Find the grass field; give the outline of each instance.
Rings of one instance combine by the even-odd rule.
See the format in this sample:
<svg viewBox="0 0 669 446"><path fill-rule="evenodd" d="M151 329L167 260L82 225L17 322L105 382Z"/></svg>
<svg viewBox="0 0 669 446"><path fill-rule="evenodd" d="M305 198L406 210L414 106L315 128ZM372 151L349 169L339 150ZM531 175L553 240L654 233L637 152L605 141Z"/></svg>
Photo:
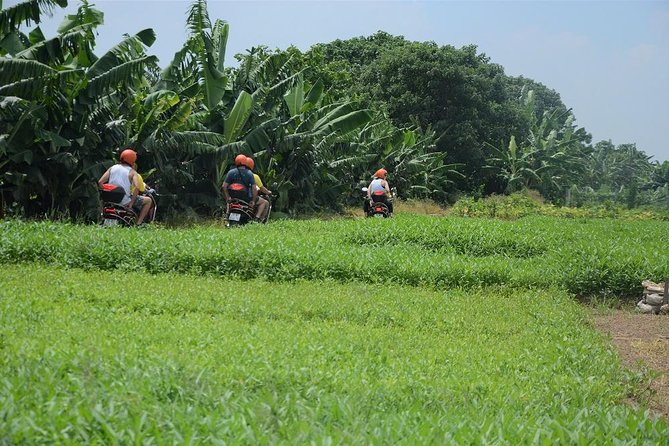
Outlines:
<svg viewBox="0 0 669 446"><path fill-rule="evenodd" d="M538 218L506 221L401 216L388 221L283 222L228 231L218 228L115 230L50 223L0 222L0 444L74 443L79 444L196 444L663 444L669 436L669 423L623 403L638 392L641 376L623 370L610 344L591 327L586 312L570 292L585 284L598 294L603 284L622 296L642 278L669 272L666 258L651 263L646 254L630 249L640 243L650 249L667 242L667 222L572 221Z"/></svg>
<svg viewBox="0 0 669 446"><path fill-rule="evenodd" d="M400 215L390 220L283 221L260 227L251 226L229 231L219 227L201 227L185 229L152 229L141 231L48 223L24 223L11 221L0 223L0 263L35 261L82 268L137 270L151 273L174 272L284 281L298 279L333 279L344 282L352 280L431 287L438 289L457 287L474 287L504 284L519 288L559 287L577 295L635 298L641 291L641 280L662 280L669 275L669 256L661 255L669 244L669 221L572 220L543 217L529 217L514 221Z"/></svg>

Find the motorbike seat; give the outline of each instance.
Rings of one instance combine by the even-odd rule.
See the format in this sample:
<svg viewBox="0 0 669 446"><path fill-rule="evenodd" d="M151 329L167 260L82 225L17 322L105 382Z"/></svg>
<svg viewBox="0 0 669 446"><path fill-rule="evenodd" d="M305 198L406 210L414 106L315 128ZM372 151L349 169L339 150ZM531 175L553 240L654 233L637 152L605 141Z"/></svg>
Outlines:
<svg viewBox="0 0 669 446"><path fill-rule="evenodd" d="M383 203L387 202L387 197L384 191L379 191L371 194L372 201L376 203L377 202Z"/></svg>

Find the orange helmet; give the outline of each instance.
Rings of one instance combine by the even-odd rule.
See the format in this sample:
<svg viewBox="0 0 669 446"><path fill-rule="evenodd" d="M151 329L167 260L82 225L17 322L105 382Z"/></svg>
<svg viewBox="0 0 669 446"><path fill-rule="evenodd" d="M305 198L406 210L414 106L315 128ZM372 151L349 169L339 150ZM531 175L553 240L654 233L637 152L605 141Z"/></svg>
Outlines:
<svg viewBox="0 0 669 446"><path fill-rule="evenodd" d="M246 157L246 161L244 165L250 170L253 170L254 168L254 160L250 157Z"/></svg>
<svg viewBox="0 0 669 446"><path fill-rule="evenodd" d="M385 169L381 168L374 173L374 176L378 178L385 179L387 174L387 172Z"/></svg>
<svg viewBox="0 0 669 446"><path fill-rule="evenodd" d="M246 164L246 156L242 154L238 154L235 158L235 165L238 167Z"/></svg>
<svg viewBox="0 0 669 446"><path fill-rule="evenodd" d="M137 154L132 148L128 148L124 150L123 150L120 155L120 161L126 163L130 165L134 165L137 159Z"/></svg>

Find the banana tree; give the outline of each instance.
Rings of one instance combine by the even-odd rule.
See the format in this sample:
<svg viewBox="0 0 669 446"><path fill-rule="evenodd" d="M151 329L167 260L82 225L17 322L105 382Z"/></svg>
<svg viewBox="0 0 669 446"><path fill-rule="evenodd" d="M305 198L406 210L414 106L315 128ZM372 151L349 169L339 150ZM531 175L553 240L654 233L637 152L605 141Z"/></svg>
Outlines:
<svg viewBox="0 0 669 446"><path fill-rule="evenodd" d="M502 149L492 148L497 156L490 158L485 168L491 170L505 182L507 194L525 188L538 189L544 197L554 201L562 200L562 195L573 185L579 185L584 172L584 164L581 160L589 154L586 144L590 142L590 137L583 128L577 128L574 123L575 119L571 111L558 108L546 110L539 120L535 112L534 92L532 90L522 93L521 102L523 112L530 123L529 135L518 143L512 134L507 147Z"/></svg>
<svg viewBox="0 0 669 446"><path fill-rule="evenodd" d="M146 30L126 39L99 59L94 54L94 29L102 23L103 15L84 1L75 15L67 16L59 28L57 36L47 39L37 27L25 38L19 38L0 60L0 90L3 119L0 125L1 149L11 160L2 166L3 192L13 195L13 202L22 206L27 216L57 211L77 214L90 209L94 214L98 195L93 180L104 170L108 147L113 147L113 132L107 132L107 125L123 117L125 97L135 88L142 85L145 71L156 62L156 58L143 53L144 47L152 44L155 37L152 30ZM3 34L24 35L15 27L3 29ZM33 14L29 20L37 21Z"/></svg>
<svg viewBox="0 0 669 446"><path fill-rule="evenodd" d="M533 188L541 181L540 172L534 168L537 151L530 146L518 146L514 134L510 138L508 146L504 149L500 149L490 146L497 153L497 157L493 157L488 160L489 164L484 167L495 172L498 177L503 180L506 185L505 192L510 193L526 188Z"/></svg>
<svg viewBox="0 0 669 446"><path fill-rule="evenodd" d="M285 200L282 204L296 210L312 208L332 208L337 206L350 188L350 184L337 176L338 172L332 169L332 162L350 152L352 139L356 130L367 124L372 118L369 110L361 109L353 102L347 100L331 103L323 98L322 84L317 82L307 87L300 77L292 88L285 93L284 99L282 131L274 142L272 150L272 162L273 175L283 187L281 198ZM321 105L324 101L328 105Z"/></svg>

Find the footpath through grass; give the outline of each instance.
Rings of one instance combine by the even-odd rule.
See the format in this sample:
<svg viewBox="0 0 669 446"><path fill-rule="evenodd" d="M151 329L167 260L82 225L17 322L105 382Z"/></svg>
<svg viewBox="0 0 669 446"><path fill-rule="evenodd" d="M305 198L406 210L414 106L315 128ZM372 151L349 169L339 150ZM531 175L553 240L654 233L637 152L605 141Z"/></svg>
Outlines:
<svg viewBox="0 0 669 446"><path fill-rule="evenodd" d="M617 358L607 344L588 324L584 311L566 292L551 288L540 293L497 286L477 291L445 291L329 281L278 283L256 280L245 282L187 275L86 271L27 264L0 267L0 443L167 444L207 443L244 444L288 443L405 444L662 444L669 436L669 425L621 404L634 388L634 378L623 376ZM133 242L152 235L140 232Z"/></svg>

